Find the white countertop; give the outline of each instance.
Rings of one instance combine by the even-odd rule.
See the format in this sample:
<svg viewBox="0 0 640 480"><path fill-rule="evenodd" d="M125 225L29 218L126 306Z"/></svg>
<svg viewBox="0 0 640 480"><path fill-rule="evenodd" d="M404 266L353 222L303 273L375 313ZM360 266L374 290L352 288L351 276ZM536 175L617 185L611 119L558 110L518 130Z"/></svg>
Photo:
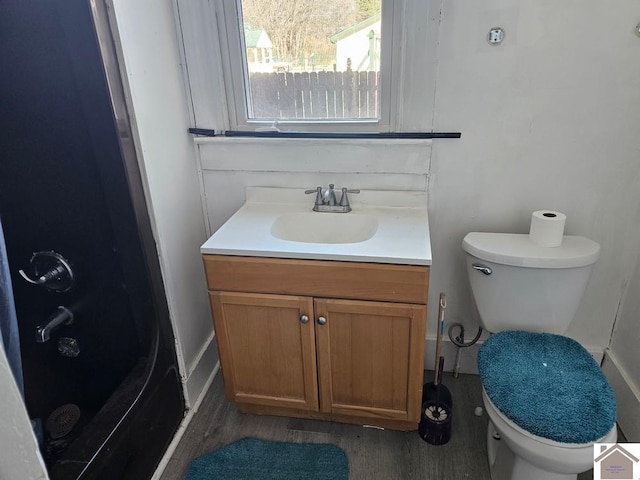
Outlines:
<svg viewBox="0 0 640 480"><path fill-rule="evenodd" d="M271 227L279 216L285 214L311 212L316 195L305 195L303 189L256 187L247 187L245 204L201 246L201 253L209 254L348 261L419 265L431 265L432 259L428 221L426 192L362 190L360 194L349 195L352 213L329 213L313 212L313 215L333 215L348 216L354 214L375 216L378 221L377 230L369 240L353 243L305 243L279 239L271 234ZM340 191L335 194L340 197Z"/></svg>

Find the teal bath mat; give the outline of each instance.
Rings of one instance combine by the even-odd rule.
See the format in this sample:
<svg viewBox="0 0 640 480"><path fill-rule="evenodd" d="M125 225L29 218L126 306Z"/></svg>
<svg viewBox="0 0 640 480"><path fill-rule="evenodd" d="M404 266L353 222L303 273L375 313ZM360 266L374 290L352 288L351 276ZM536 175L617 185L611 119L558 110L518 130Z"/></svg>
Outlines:
<svg viewBox="0 0 640 480"><path fill-rule="evenodd" d="M290 443L269 441L252 438L244 438L219 449L194 459L189 466L185 480L348 480L348 462L345 452L334 445L305 443Z"/></svg>

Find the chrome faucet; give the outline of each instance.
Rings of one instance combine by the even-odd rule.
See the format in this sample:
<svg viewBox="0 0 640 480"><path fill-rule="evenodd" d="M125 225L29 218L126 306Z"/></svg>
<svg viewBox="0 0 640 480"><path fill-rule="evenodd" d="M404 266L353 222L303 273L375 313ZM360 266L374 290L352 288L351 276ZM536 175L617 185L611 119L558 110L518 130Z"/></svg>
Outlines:
<svg viewBox="0 0 640 480"><path fill-rule="evenodd" d="M315 193L316 195L313 211L320 212L343 213L347 213L352 210L348 198L348 193L360 193L360 189L348 189L344 186L341 190L341 198L339 202L337 201L334 188L334 184L329 184L328 188L323 191L322 187L320 186L312 190L305 190L305 194L311 194Z"/></svg>
<svg viewBox="0 0 640 480"><path fill-rule="evenodd" d="M62 325L69 325L73 323L74 317L73 312L67 308L62 306L58 306L56 311L50 316L47 323L44 327L40 326L36 326L36 342L43 343L49 340L51 332L52 332Z"/></svg>
<svg viewBox="0 0 640 480"><path fill-rule="evenodd" d="M337 203L334 188L334 184L329 184L328 188L324 191L323 198L323 203L324 205L335 206Z"/></svg>

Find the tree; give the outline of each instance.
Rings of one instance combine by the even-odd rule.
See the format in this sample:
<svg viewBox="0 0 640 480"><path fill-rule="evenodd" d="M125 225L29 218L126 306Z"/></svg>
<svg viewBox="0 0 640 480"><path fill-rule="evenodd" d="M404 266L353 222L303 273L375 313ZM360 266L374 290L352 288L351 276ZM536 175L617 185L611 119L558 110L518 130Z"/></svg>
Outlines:
<svg viewBox="0 0 640 480"><path fill-rule="evenodd" d="M357 20L360 21L370 17L377 13L381 11L381 0L356 0L357 14Z"/></svg>
<svg viewBox="0 0 640 480"><path fill-rule="evenodd" d="M364 0L242 0L243 21L266 31L272 42L275 55L278 59L299 63L313 54L317 57L327 55L331 58L335 58L335 46L328 41L329 36L348 27L357 21L359 15L356 3ZM369 0L374 2L379 0Z"/></svg>

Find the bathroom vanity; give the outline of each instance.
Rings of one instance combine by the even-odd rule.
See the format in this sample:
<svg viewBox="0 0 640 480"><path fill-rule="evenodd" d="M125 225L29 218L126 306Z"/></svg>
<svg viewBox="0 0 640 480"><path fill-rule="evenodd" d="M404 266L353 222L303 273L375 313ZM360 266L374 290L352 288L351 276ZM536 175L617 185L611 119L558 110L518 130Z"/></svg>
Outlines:
<svg viewBox="0 0 640 480"><path fill-rule="evenodd" d="M425 192L363 192L357 201L352 200L353 212L343 214L311 212L312 205L302 190L251 188L247 190L247 203L201 247L203 256L226 395L242 412L323 419L409 430L417 428L420 417L429 270L431 259Z"/></svg>

